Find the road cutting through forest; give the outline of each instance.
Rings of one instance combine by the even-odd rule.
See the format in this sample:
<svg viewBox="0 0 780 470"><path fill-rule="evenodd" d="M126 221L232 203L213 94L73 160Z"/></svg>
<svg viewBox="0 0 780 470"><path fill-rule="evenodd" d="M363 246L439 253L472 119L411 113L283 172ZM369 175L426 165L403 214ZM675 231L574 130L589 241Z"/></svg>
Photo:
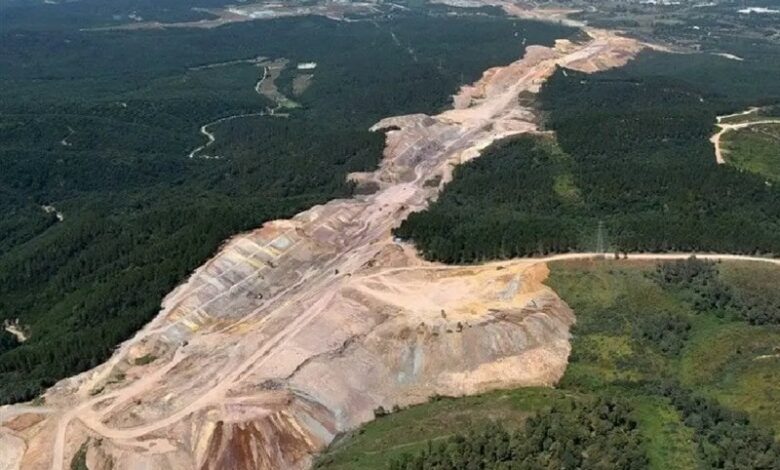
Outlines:
<svg viewBox="0 0 780 470"><path fill-rule="evenodd" d="M191 69L196 70L245 63L249 63L263 67L263 74L256 83L254 89L257 94L271 99L276 105L261 112L237 114L221 118L210 122L200 127L199 132L207 138L207 142L195 148L188 154L188 158L218 159L223 157L218 155L205 155L201 153L216 142L216 138L210 128L222 123L237 119L249 117L271 116L286 117L286 115L276 113L290 101L278 91L274 82L288 62L285 58L269 62L260 57L256 59L236 61L209 65Z"/></svg>
<svg viewBox="0 0 780 470"><path fill-rule="evenodd" d="M316 206L288 220L270 221L254 231L233 237L183 284L167 296L157 317L117 349L109 362L58 383L45 393L45 413L20 405L0 408L0 435L25 441L8 459L18 467L63 470L82 447L92 467L201 468L224 468L237 462L245 468L305 468L334 437L373 418L374 409L422 403L431 396L471 394L502 387L552 385L564 374L570 349L569 330L575 319L567 305L544 282L550 261L605 257L599 253L578 253L489 263L479 266L448 266L421 260L410 245L394 241L390 232L412 212L423 210L451 178L453 167L476 157L493 142L509 136L539 132L537 112L517 100L522 92L535 93L558 66L590 73L623 65L649 45L607 31L587 28L590 39L577 43L559 39L554 47L530 46L518 61L486 71L479 81L460 90L451 109L433 117L420 114L385 118L372 129L387 132L384 158L376 171L350 175L357 184L371 183L377 191ZM703 258L770 262L778 264L778 260L732 255L704 254ZM683 259L690 253L628 255L630 259ZM36 416L34 425L22 426L30 414ZM200 131L209 136L207 124Z"/></svg>

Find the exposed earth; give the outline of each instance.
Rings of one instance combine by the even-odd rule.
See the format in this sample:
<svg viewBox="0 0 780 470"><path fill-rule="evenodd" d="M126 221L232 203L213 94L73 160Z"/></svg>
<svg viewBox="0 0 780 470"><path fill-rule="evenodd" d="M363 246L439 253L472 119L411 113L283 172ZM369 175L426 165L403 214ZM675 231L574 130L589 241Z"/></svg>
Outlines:
<svg viewBox="0 0 780 470"><path fill-rule="evenodd" d="M349 200L336 200L230 239L219 252L165 299L159 315L101 366L58 383L45 394L45 404L0 407L0 469L68 469L75 455L84 455L89 468L200 468L205 469L304 468L336 435L374 418L375 410L423 402L433 395L463 395L504 387L553 384L563 375L569 352L569 329L575 318L566 304L544 284L549 259L519 260L475 266L447 266L421 261L412 247L393 240L391 232L410 212L423 210L451 178L452 167L478 156L491 143L506 136L538 132L536 112L520 103L520 94L535 93L559 65L589 73L623 65L648 45L607 31L585 28L590 38L580 43L560 40L554 48L532 46L514 63L486 71L481 80L460 90L451 109L437 116L415 115L385 118L373 128L387 133L384 160L377 171L350 176L367 191ZM632 256L644 258L684 258L686 254ZM550 259L599 256L587 253L557 256Z"/></svg>

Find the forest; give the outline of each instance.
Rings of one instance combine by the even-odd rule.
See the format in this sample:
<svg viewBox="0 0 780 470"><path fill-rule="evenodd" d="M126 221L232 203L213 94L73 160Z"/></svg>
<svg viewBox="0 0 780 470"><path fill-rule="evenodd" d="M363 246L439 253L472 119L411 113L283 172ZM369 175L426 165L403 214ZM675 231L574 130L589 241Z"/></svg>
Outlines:
<svg viewBox="0 0 780 470"><path fill-rule="evenodd" d="M465 397L432 397L430 402L385 415L336 441L319 460L315 469L524 469L529 468L689 469L776 470L780 461L780 411L779 324L768 322L760 325L734 307L732 302L701 301L704 286L713 284L730 299L754 297L757 303L778 306L780 298L774 287L780 280L780 269L767 263L715 263L695 258L661 263L631 261L622 259L563 261L551 263L547 282L576 313L577 321L572 330L572 349L565 375L555 388L518 388Z"/></svg>
<svg viewBox="0 0 780 470"><path fill-rule="evenodd" d="M629 470L646 468L647 459L641 448L641 437L636 423L630 415L630 407L626 403L605 398L601 398L582 404L573 401L570 406L564 409L553 407L527 419L523 428L510 433L497 423L464 435L458 434L440 443L430 443L429 447L417 455L406 454L390 463L389 470L470 470L474 469L519 470L534 470L542 468L608 468Z"/></svg>
<svg viewBox="0 0 780 470"><path fill-rule="evenodd" d="M446 8L418 8L367 21L341 22L312 17L241 23L205 30L83 31L67 23L14 21L8 10L1 11L8 26L0 31L0 198L0 319L17 321L29 339L19 345L3 337L0 353L0 403L30 400L57 380L97 365L158 312L162 298L217 249L226 238L271 219L288 217L313 205L352 194L346 173L374 168L381 156L385 137L367 129L382 117L415 112L435 112L449 104L449 97L461 83L474 80L488 67L512 61L522 54L523 42L548 44L575 31L561 26L509 20L494 13L448 15ZM221 159L188 158L190 151L207 142L199 127L224 117L265 112L275 104L254 90L264 71L251 62L259 56L290 61L277 80L279 90L290 90L297 62L317 62L310 87L295 99L300 106L281 116L240 117L210 127L217 140L206 153L219 153Z"/></svg>
<svg viewBox="0 0 780 470"><path fill-rule="evenodd" d="M45 2L30 0L8 0L0 4L0 21L15 28L46 30L62 30L91 27L99 27L129 23L138 19L166 22L192 21L214 17L201 9L223 7L231 2L223 0L115 0L108 2L99 0L59 1L52 0Z"/></svg>
<svg viewBox="0 0 780 470"><path fill-rule="evenodd" d="M709 137L713 134L716 115L780 101L780 66L757 63L750 78L750 65L732 66L735 61L709 56L682 57L654 52L643 54L624 68L590 75L559 69L542 88L538 105L547 129L555 131L555 138L525 136L497 143L480 158L456 169L454 180L427 211L411 215L395 232L398 237L413 240L426 258L452 263L471 263L486 260L572 251L629 252L694 251L772 255L780 254L780 187L766 183L764 177L716 163ZM777 69L774 74L764 74L766 66Z"/></svg>

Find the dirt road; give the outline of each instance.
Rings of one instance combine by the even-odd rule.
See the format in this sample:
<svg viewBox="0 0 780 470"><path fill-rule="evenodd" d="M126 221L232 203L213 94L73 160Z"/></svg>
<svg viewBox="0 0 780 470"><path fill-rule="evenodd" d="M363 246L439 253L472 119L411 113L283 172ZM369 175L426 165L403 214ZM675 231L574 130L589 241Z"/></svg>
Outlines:
<svg viewBox="0 0 780 470"><path fill-rule="evenodd" d="M260 112L231 115L210 122L200 127L200 133L208 139L206 143L194 149L188 154L188 158L216 159L223 158L218 155L207 155L201 153L215 143L216 138L210 128L219 124L241 118L265 116L286 117L276 112L288 103L293 103L289 99L280 93L275 85L275 81L287 63L287 58L269 62L265 61L261 56L256 59L235 61L216 64L212 64L195 69L209 68L232 65L239 63L251 63L263 67L263 74L255 84L254 89L258 95L265 96L277 104L273 107Z"/></svg>
<svg viewBox="0 0 780 470"><path fill-rule="evenodd" d="M721 129L710 138L710 142L714 144L716 160L718 164L725 164L726 161L723 155L723 151L721 143L721 139L724 134L731 131L746 128L757 125L766 124L780 124L780 118L775 118L759 119L752 121L733 123L724 123L721 121L725 118L749 114L755 112L756 108L752 108L742 113L738 113L726 116L721 116L717 118L718 123L716 125Z"/></svg>
<svg viewBox="0 0 780 470"><path fill-rule="evenodd" d="M4 324L4 330L9 333L15 336L20 343L27 341L27 336L24 332L19 326L18 324L8 322L10 323Z"/></svg>

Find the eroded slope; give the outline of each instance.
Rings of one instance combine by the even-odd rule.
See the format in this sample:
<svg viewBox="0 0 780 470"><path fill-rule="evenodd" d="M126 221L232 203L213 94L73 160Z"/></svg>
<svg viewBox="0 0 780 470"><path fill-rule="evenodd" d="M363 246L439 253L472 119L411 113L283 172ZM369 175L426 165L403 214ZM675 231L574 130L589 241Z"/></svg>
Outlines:
<svg viewBox="0 0 780 470"><path fill-rule="evenodd" d="M337 434L373 418L375 408L421 402L434 394L455 395L511 386L555 383L564 371L569 350L568 331L574 319L569 308L542 283L547 273L543 262L525 260L474 267L450 267L421 262L411 248L393 242L390 231L412 211L422 210L451 176L451 167L475 157L495 139L537 130L535 111L522 105L519 97L535 92L558 65L590 72L624 64L644 45L603 31L589 31L592 39L580 44L560 40L554 48L531 46L522 60L486 72L482 79L456 96L454 109L437 116L413 115L385 119L374 128L388 131L385 158L377 172L352 175L370 194L317 206L289 220L274 221L253 232L237 236L166 299L158 317L117 351L105 365L60 383L47 392L45 407L8 406L0 410L3 441L13 442L2 461L11 468L66 468L83 445L90 468L301 468Z"/></svg>

